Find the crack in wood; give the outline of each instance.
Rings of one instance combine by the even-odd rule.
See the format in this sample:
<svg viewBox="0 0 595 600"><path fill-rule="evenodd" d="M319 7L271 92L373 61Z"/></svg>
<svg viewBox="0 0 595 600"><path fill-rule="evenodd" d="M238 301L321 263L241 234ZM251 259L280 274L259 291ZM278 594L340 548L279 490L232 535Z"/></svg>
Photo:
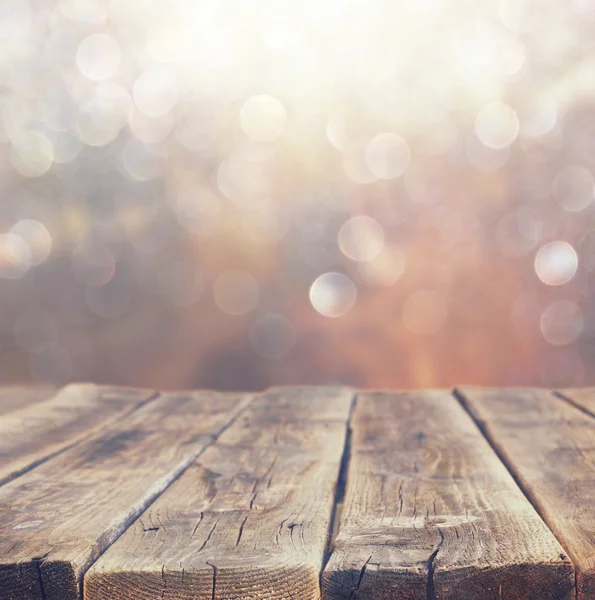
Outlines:
<svg viewBox="0 0 595 600"><path fill-rule="evenodd" d="M161 598L164 598L167 586L167 583L165 575L165 563L163 563L161 570L162 587L161 594Z"/></svg>
<svg viewBox="0 0 595 600"><path fill-rule="evenodd" d="M360 526L350 540L349 519L343 520L339 542L335 542L347 488L349 483L348 502L352 502L352 488L356 488L357 476L348 476L348 471L352 466L356 475L365 470L356 465L357 460L369 460L369 449L376 444L381 452L387 452L387 447L397 439L383 421L388 413L386 409L378 417L378 430L382 434L386 430L386 447L377 443L379 436L372 428L366 433L366 422L362 425L359 420L366 403L363 394L348 394L344 397L345 411L337 429L333 447L335 452L334 461L328 471L328 487L325 491L324 524L322 531L316 531L320 541L316 563L309 563L308 577L313 574L313 588L316 588L316 573L319 567L319 587L321 596L326 595L329 587L325 581L327 589L323 590L322 577L332 556L331 585L337 587L336 596L329 597L358 598L371 594L383 593L389 588L383 588L385 572L394 566L380 552L386 552L388 556L393 550L393 540L399 539L395 555L408 545L414 549L414 566L409 571L414 572L417 598L426 595L426 600L435 600L444 593L442 586L446 584L442 577L447 571L451 577L450 561L453 555L458 559L457 554L464 545L471 545L476 554L467 559L475 569L478 563L485 572L479 575L487 577L490 584L496 583L490 587L475 573L461 584L469 586L473 593L469 597L481 597L482 592L495 598L511 594L510 587L498 585L500 575L493 576L494 564L499 561L511 563L508 554L514 555L514 551L502 544L490 544L489 519L482 523L483 505L476 510L472 503L470 516L467 504L457 508L458 512L449 513L450 508L441 487L448 478L448 485L456 485L457 492L462 488L458 482L475 484L474 471L464 471L462 476L457 476L459 463L452 459L453 476L443 470L437 475L428 476L424 453L427 445L430 451L453 446L452 439L439 437L435 443L433 432L418 431L419 424L415 423L408 429L402 429L407 443L404 447L403 455L417 452L420 469L415 456L407 460L403 474L387 459L385 467L389 475L376 468L371 468L365 473L373 478L374 496L369 491L367 485L363 486L363 498L373 498L373 527L364 528ZM260 519L250 519L246 506L247 500L251 510L261 511L256 516L263 513L267 521L267 511L272 498L276 500L279 489L285 484L278 481L286 475L281 468L275 469L279 453L273 459L264 476L256 478L251 474L246 480L239 508L233 508L242 515L235 518L235 525L232 529L227 526L230 511L224 503L220 511L211 506L207 511L207 522L200 532L199 539L191 541L198 546L203 537L198 553L202 551L210 558L202 563L203 570L201 584L207 586L203 593L208 597L209 570L205 564L212 569L211 600L215 600L216 595L223 596L228 592L227 563L220 563L219 567L212 563L219 555L223 556L220 550L221 539L232 548L234 543L236 547L243 541L244 548L249 546L255 551L262 550L251 543L253 523ZM516 462L517 458L508 447L502 445L499 432L493 428L492 418L497 421L499 415L493 417L477 411L473 394L455 389L452 393L453 398L445 398L453 404L459 404L474 424L461 427L460 431L471 437L482 438L480 446L487 452L491 449L495 455L492 461L485 464L495 466L497 456L502 466L498 465L494 470L508 486L507 493L516 493L515 486L506 474L505 469L544 522L549 525L544 516L548 511L541 504L540 489L534 490L532 481L528 480ZM177 463L174 469L168 472L170 476L155 490L151 489L143 499L142 506L136 507L119 522L120 529L104 531L94 542L93 555L89 555L74 571L74 576L78 581L82 597L85 572L130 526L142 514L148 514L149 523L141 521L135 535L147 546L154 538L143 538L143 533L162 531L159 539L167 533L157 510L153 511L157 525L152 520L148 511L152 504L197 461L204 451L215 442L249 407L248 402L214 434L209 436L209 442L191 457L189 452L182 463ZM511 565L529 570L529 575L536 578L530 581L530 587L541 585L539 597L545 596L552 599L562 598L569 600L573 590L575 599L580 593L586 598L584 587L586 574L577 567L571 571L569 565L561 565L567 569L560 569L561 575L554 581L550 581L548 568L560 567L556 562L558 556L561 561L576 562L577 554L571 554L572 546L565 547L563 535L548 527L569 554L558 554L562 549L555 543L553 556L544 554L551 562L531 562L535 559L530 553L528 561L526 555L519 552L520 561ZM70 571L60 562L46 562L41 550L29 553L29 565L15 564L23 576L28 577L32 589L39 587L39 600L49 600L70 576ZM179 582L178 576L181 570L182 587L194 585L194 575L185 578L184 562L177 562L182 554L158 557L152 567L152 578L150 582L152 597L158 597L159 591L162 598L175 596L178 590ZM311 543L312 530L308 514L305 518L298 510L293 510L278 524L282 516L268 524L271 541L280 546L287 544L300 552ZM582 398L574 399L562 392L554 391L548 393L564 402L566 412L570 411L570 405L590 417L595 417L595 408L590 410L578 404ZM564 440L552 449L565 458L570 450L577 451L586 461L592 448L588 439L582 447L574 449ZM346 547L351 543L356 544L363 540L366 545L354 560L340 562ZM196 505L188 511L188 519L183 522L186 533L182 543L188 543L187 533L196 519ZM410 482L423 482L438 489L438 501L426 495L425 486L410 485ZM376 543L379 528L386 528L388 541L378 550L381 545ZM523 577L517 577L515 592L521 598L525 592ZM304 468L296 471L296 476L305 478L310 467L317 464L314 459ZM206 514L200 511L200 517L193 528L191 538L196 536ZM561 424L570 427L579 417L578 413L562 419ZM504 508L492 509L497 518L505 514L509 507L504 501ZM157 393L135 406L134 411L161 395ZM169 527L172 520L166 511L162 513L164 523ZM280 428L275 434L275 443L284 443ZM483 564L477 561L477 556L496 558ZM545 580L550 589L545 589L540 581L541 573L546 573ZM356 443L364 448L352 447L353 427L356 432ZM224 485L215 485L215 496L226 489ZM539 518L530 511L534 524L541 525ZM110 446L121 438L104 441L104 446ZM264 466L259 459L255 472L262 471ZM349 416L345 419L349 398L351 402ZM221 469L223 475L215 473L215 477L227 477L225 469ZM458 419L467 423L466 415L458 415ZM360 402L355 419L354 414L359 395ZM418 505L418 493L420 499L426 497L427 501ZM216 544L212 542L216 528L218 535ZM435 427L440 429L442 422L436 419ZM351 508L347 506L346 513L352 518ZM230 486L235 489L235 480L231 477ZM270 445L268 443L266 456L270 457ZM566 585L566 592L560 592L561 585ZM518 493L518 499L525 503L522 494ZM465 454L462 463L464 468L467 464ZM298 536L294 536L295 527L299 528ZM226 516L222 525L218 525L222 517ZM205 539L202 535L211 526ZM48 586L48 590L44 590L44 579ZM490 495L487 505L492 507ZM283 452L281 462L287 458ZM507 525L506 517L502 516L503 522ZM334 563L336 558L338 566L336 571ZM158 576L161 566L161 582ZM394 583L387 579L389 587ZM256 500L260 492L258 506ZM170 564L170 568L166 570L166 564ZM343 438L343 425L346 429ZM64 447L59 453L68 450ZM463 412L457 407L457 413ZM536 532L535 539L540 539ZM378 573L373 569L378 566ZM273 470L275 481L273 486ZM7 546L11 552L13 547ZM136 443L136 438L130 441ZM179 564L179 570L174 566Z"/></svg>
<svg viewBox="0 0 595 600"><path fill-rule="evenodd" d="M362 566L360 570L356 584L352 589L350 593L349 599L353 599L357 591L359 591L361 585L368 565L373 555L370 555Z"/></svg>
<svg viewBox="0 0 595 600"><path fill-rule="evenodd" d="M427 600L437 600L434 580L435 568L435 561L444 541L444 535L441 529L438 527L437 529L441 539L428 559L427 564L427 577L426 592Z"/></svg>
<svg viewBox="0 0 595 600"><path fill-rule="evenodd" d="M81 566L82 575L81 584L84 591L84 586L85 582L84 575L119 538L123 536L132 524L142 514L148 511L161 495L175 483L192 465L196 464L197 459L225 433L241 416L246 411L250 405L253 397L249 396L232 415L215 433L210 436L210 440L197 452L189 458L187 464L180 468L170 480L166 482L162 489L157 490L138 510L131 514L118 533L114 538L106 541L105 547L98 547L98 553L90 558L87 563ZM156 392L151 398L145 401L135 408L139 408L164 395L160 392ZM160 526L165 529L157 516ZM134 410L127 413L131 414Z"/></svg>
<svg viewBox="0 0 595 600"><path fill-rule="evenodd" d="M284 524L286 523L289 518L290 517L286 517L280 524L278 530L275 536L276 545L279 546L279 538L282 532Z"/></svg>
<svg viewBox="0 0 595 600"><path fill-rule="evenodd" d="M32 563L36 570L40 591L41 596L42 600L47 600L46 591L45 593L43 578L41 570L42 559L33 559Z"/></svg>
<svg viewBox="0 0 595 600"><path fill-rule="evenodd" d="M191 535L191 537L195 537L193 536L195 535L197 530L204 518L204 513L202 510L199 515L199 519L195 526Z"/></svg>
<svg viewBox="0 0 595 600"><path fill-rule="evenodd" d="M247 515L241 524L239 528L238 536L236 542L236 547L238 546L241 540L243 533L244 527L248 519Z"/></svg>
<svg viewBox="0 0 595 600"><path fill-rule="evenodd" d="M196 551L198 552L202 551L206 546L210 540L216 528L219 521L222 517L222 515L220 515L217 519L210 531L198 550Z"/></svg>
<svg viewBox="0 0 595 600"><path fill-rule="evenodd" d="M212 580L211 600L215 600L216 587L217 579L217 566L208 561L205 561L207 565L211 567L213 571Z"/></svg>
<svg viewBox="0 0 595 600"><path fill-rule="evenodd" d="M250 510L253 510L254 505L258 492L254 492L249 503L249 506ZM256 487L256 484L255 485Z"/></svg>

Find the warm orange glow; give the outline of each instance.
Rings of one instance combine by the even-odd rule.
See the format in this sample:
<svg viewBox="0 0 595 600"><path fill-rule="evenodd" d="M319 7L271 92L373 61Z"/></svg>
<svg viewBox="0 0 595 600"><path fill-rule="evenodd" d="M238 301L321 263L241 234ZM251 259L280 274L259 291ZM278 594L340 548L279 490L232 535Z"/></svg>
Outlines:
<svg viewBox="0 0 595 600"><path fill-rule="evenodd" d="M64 382L75 378L155 386L262 387L269 384L337 381L371 387L447 386L456 383L574 385L595 383L590 367L594 353L594 313L590 297L595 261L594 55L591 50L595 5L591 0L547 1L536 7L522 0L471 2L465 0L239 1L58 0L41 5L25 0L4 0L0 10L0 379Z"/></svg>

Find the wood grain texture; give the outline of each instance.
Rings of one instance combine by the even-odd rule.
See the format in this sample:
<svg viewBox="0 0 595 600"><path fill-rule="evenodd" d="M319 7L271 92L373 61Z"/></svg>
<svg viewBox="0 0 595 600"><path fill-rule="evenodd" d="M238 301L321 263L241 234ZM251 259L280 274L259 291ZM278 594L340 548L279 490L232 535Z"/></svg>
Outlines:
<svg viewBox="0 0 595 600"><path fill-rule="evenodd" d="M81 578L85 571L122 532L200 453L243 407L248 398L207 393L165 393L164 394L82 442L0 488L0 600L74 600L79 598Z"/></svg>
<svg viewBox="0 0 595 600"><path fill-rule="evenodd" d="M248 410L143 514L91 569L85 578L85 600L148 600L158 598L182 600L227 600L284 599L314 600L320 597L319 578L329 534L335 487L339 473L352 397L350 390L335 388L288 388L270 391L255 399Z"/></svg>
<svg viewBox="0 0 595 600"><path fill-rule="evenodd" d="M578 407L591 415L595 416L595 388L573 388L569 389L558 390L556 393Z"/></svg>
<svg viewBox="0 0 595 600"><path fill-rule="evenodd" d="M408 600L567 599L574 597L574 568L559 544L522 493L472 421L452 395L439 391L406 393L359 393L352 423L353 432L346 493L339 532L334 542L332 556L322 576L324 599Z"/></svg>
<svg viewBox="0 0 595 600"><path fill-rule="evenodd" d="M593 509L595 496L595 419L546 390L530 389L493 390L477 388L465 388L460 391L466 405L516 477L535 506L566 549L576 567L577 596L581 599L595 599L595 518ZM584 400L576 393L576 402Z"/></svg>
<svg viewBox="0 0 595 600"><path fill-rule="evenodd" d="M55 393L55 388L47 386L30 387L20 386L2 386L0 389L0 416L7 414L16 410L20 410L27 407L47 399Z"/></svg>
<svg viewBox="0 0 595 600"><path fill-rule="evenodd" d="M5 414L0 420L0 485L71 446L94 431L122 417L156 394L151 391L99 386L92 384L72 384L59 391L48 400Z"/></svg>

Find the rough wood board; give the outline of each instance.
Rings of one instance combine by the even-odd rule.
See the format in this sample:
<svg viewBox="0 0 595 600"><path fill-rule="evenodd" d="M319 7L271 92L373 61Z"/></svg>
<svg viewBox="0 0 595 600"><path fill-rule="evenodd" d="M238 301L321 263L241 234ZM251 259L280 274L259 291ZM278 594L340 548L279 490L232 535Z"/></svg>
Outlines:
<svg viewBox="0 0 595 600"><path fill-rule="evenodd" d="M338 477L353 393L346 389L289 389L274 390L256 398L248 409L126 532L91 569L85 578L85 600L144 600L166 598L181 600L318 599L320 595L319 578L330 528L335 486Z"/></svg>
<svg viewBox="0 0 595 600"><path fill-rule="evenodd" d="M477 388L463 388L461 393L469 410L481 425L494 446L507 463L545 520L569 553L576 567L577 592L579 599L595 598L595 518L593 509L595 496L595 420L570 404L556 397L549 390L523 389L493 390Z"/></svg>
<svg viewBox="0 0 595 600"><path fill-rule="evenodd" d="M333 546L333 552L322 578L324 598L330 600L350 598L366 600L423 599L481 600L490 599L571 599L574 593L573 567L561 547L517 486L470 418L452 395L439 391L359 394L352 424L353 434L345 500L339 532Z"/></svg>
<svg viewBox="0 0 595 600"><path fill-rule="evenodd" d="M558 394L580 408L594 416L595 416L595 388L574 388L570 389L565 389L557 391Z"/></svg>
<svg viewBox="0 0 595 600"><path fill-rule="evenodd" d="M27 407L47 399L55 393L55 388L42 386L36 387L12 386L0 387L0 416L7 414L16 410L20 410Z"/></svg>
<svg viewBox="0 0 595 600"><path fill-rule="evenodd" d="M4 415L0 420L0 486L34 466L71 446L95 430L120 418L156 394L150 390L118 389L90 384L72 384L62 389L48 400Z"/></svg>
<svg viewBox="0 0 595 600"><path fill-rule="evenodd" d="M188 392L164 394L111 426L0 488L0 600L74 600L79 598L79 584L85 571L122 532L196 457L233 418L249 399L235 396Z"/></svg>

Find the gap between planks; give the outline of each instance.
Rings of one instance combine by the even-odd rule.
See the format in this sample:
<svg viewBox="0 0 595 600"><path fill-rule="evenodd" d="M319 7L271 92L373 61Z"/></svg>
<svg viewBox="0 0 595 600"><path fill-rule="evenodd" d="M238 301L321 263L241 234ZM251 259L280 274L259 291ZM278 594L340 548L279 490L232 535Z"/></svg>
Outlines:
<svg viewBox="0 0 595 600"><path fill-rule="evenodd" d="M590 434L595 430L593 425L595 400L592 388L561 390L554 390L531 388L512 388L499 390L486 388L464 388L455 390L455 395L516 481L519 487L573 562L574 566L574 597L580 600L586 600L595 596L593 557L594 546L592 541L593 527L589 510L590 502L587 480L580 479L582 487L578 489L576 480L569 479L560 487L557 471L552 471L547 460L545 465L532 466L531 457L532 451L518 438L511 436L507 430L515 425L515 418L522 422L523 411L540 410L542 414L556 419L556 426L568 429L556 431L555 426L537 438L539 442L534 452L545 459L554 451L569 451L565 461L559 468L576 469L577 474L589 472L588 465L593 463L589 458L592 447ZM519 397L514 411L506 413L506 402L502 408L502 418L511 420L504 429L498 413L489 412L492 406L488 398L482 399L482 394L499 394L502 401L509 395L512 401L515 394ZM565 501L573 505L573 510L565 510ZM559 440L568 438L570 445L560 444ZM542 474L542 478L535 478L535 467Z"/></svg>
<svg viewBox="0 0 595 600"><path fill-rule="evenodd" d="M354 412L357 404L358 394L354 393L352 398L350 411L346 424L346 433L335 490L331 516L327 536L327 542L323 560L319 575L320 582L327 565L333 553L333 543L340 526L342 505L348 483L347 479L351 456L351 438ZM486 441L504 466L520 490L540 516L549 531L562 542L549 525L515 470L506 458L492 441L481 421L477 419L469 408L465 398L458 388L451 390L452 396L462 407L477 427L481 435ZM443 532L438 529L441 539L428 558L427 563L428 574L426 588L427 600L436 600L436 592L433 579L434 571L434 562L444 540ZM560 392L549 392L562 401L567 402L576 408L580 409L591 417L595 415ZM214 598L217 576L217 567L207 561L208 565L213 569L213 588L212 593ZM360 583L366 570L368 560L361 569L359 576ZM166 491L164 490L145 507L145 510ZM238 414L235 419L226 425L225 430L237 419ZM175 480L179 479L183 473L179 473ZM243 533L240 528L239 538ZM247 405L242 411L247 410ZM171 486L172 482L166 489Z"/></svg>
<svg viewBox="0 0 595 600"><path fill-rule="evenodd" d="M73 448L85 440L91 435L100 435L118 420L127 418L137 411L160 397L160 392L147 390L144 394L141 390L135 390L139 398L131 401L127 410L124 402L120 410L116 409L112 412L107 409L105 414L94 415L98 423L78 429L76 419L84 416L84 410L71 415L73 421L55 422L49 421L49 428L42 427L32 436L25 436L24 424L29 418L31 410L42 413L43 409L58 410L62 408L59 404L62 395L66 396L63 402L68 398L67 394L78 395L80 401L87 395L92 395L98 409L103 398L103 394L118 389L111 386L98 386L94 384L71 384L55 391L39 402L27 404L19 410L12 410L3 419L0 429L0 433L6 433L3 429L8 420L14 422L8 425L8 437L0 442L0 450L7 462L0 469L0 487L28 473L37 467ZM55 434L60 431L60 439L51 443L47 450L39 445L39 441L49 433ZM15 425L22 419L21 430L16 438L11 439L10 434L16 433ZM82 404L84 409L94 407ZM132 392L132 388L121 388ZM90 411L87 418L94 416ZM27 422L27 429L32 426ZM49 417L55 416L50 412ZM43 421L38 424L45 425Z"/></svg>
<svg viewBox="0 0 595 600"><path fill-rule="evenodd" d="M320 574L320 578L333 552L332 544L340 523L343 500L348 483L347 478L350 461L352 424L353 417L359 395L354 392L351 402L351 406L346 424L346 435L340 463L338 478L335 490L331 517L327 537L327 544ZM473 415L466 404L466 400L458 389L453 389L452 394L469 415L495 453L513 478L518 486L533 506L539 512L538 508L532 500L530 495L507 461L493 444L481 423ZM204 451L216 441L249 407L251 396L244 405L213 437L212 441L180 472L159 492L147 503L142 512L146 511L169 487L183 475ZM427 600L435 600L436 596L432 580L433 570L433 561L440 548L439 544L428 559L428 567ZM554 396L568 403L592 417L595 415L560 392L552 392ZM18 475L27 472L43 462L69 449L81 441L77 440L69 446L65 447L33 464ZM128 416L142 406L158 398L160 394L156 391L152 396L133 408L122 417ZM138 517L137 517L124 526L117 539L122 536ZM216 566L210 565L213 570L213 595L217 574ZM360 574L360 582L365 572L366 565L364 565ZM112 546L114 540L105 550ZM93 560L93 565L99 558ZM101 432L94 431L94 435ZM85 579L81 579L81 586Z"/></svg>
<svg viewBox="0 0 595 600"><path fill-rule="evenodd" d="M138 496L126 491L116 514L110 515L111 522L103 524L97 515L91 515L83 521L76 522L76 513L68 522L73 527L88 530L89 537L82 534L71 538L70 546L79 544L76 554L68 553L68 547L64 548L64 556L60 555L60 545L48 544L42 534L37 541L29 536L16 536L11 549L0 559L0 599L22 598L48 600L80 597L84 574L96 560L136 519L196 458L224 432L249 404L253 395L227 395L222 407L214 394L210 394L216 408L205 413L207 420L205 424L181 428L186 403L206 405L209 393L175 393L152 394L153 403L145 401L109 427L93 428L85 440L62 452L51 461L27 472L0 489L7 511L3 516L7 525L11 526L11 519L17 519L17 525L10 530L20 530L29 525L24 514L19 514L17 505L13 508L15 494L26 493L34 510L36 502L39 512L51 508L60 487L54 482L56 468L65 472L68 457L73 458L80 473L86 461L95 466L100 465L98 475L103 476L101 469L111 469L110 458L133 447L142 447L155 433L147 429L147 441L141 436L138 444L134 435L150 415L148 428L164 421L168 423L163 430L157 427L157 435L176 443L177 453L165 458L160 471L154 475L145 469L136 474L136 467L128 465L128 474L147 484ZM81 481L72 480L75 492L74 500L80 500L86 496L85 487L92 482L86 474ZM7 536L0 536L0 547L11 548L9 530ZM46 521L48 527L56 527L54 510L49 510L48 517L54 513L54 518ZM185 437L175 438L175 430L184 429ZM44 486L49 486L49 495L42 493ZM131 504L122 505L127 494ZM135 455L125 454L127 460ZM69 515L60 513L65 518Z"/></svg>
<svg viewBox="0 0 595 600"><path fill-rule="evenodd" d="M497 545L492 541L482 562L473 556L473 546L479 551L490 535L510 525L522 536L533 530L539 553L521 543L518 549L510 546L508 558L501 563L510 577L520 566L523 577L517 583L510 579L507 594L521 592L526 576L544 593L550 584L567 599L573 590L572 565L568 559L558 554L562 549L548 527L527 500L504 464L449 390L368 394L361 393L357 403L364 400L367 407L353 424L359 428L349 471L356 479L348 484L347 516L357 517L355 526L347 520L339 548L335 543L329 571L325 573L323 593L330 593L332 598L372 598L381 600L403 592L407 598L443 598L452 593L457 571L465 576L460 582L473 598L478 598L499 581L498 571L486 573L487 581L478 581L491 559L501 556ZM431 501L434 494L434 511L437 523L444 523L443 515L461 516L461 535L465 535L466 507L471 511L475 505L475 484L471 484L471 496L457 500L458 494L466 491L454 481L454 491L442 486L442 476L459 469L457 453L468 451L471 457L463 460L461 474L483 481L482 466L496 469L484 484L494 486L495 496L484 497L495 512L486 514L481 503L477 504L478 518L485 519L485 529L468 531L470 545L459 541L457 527L452 531L445 525L428 524L427 534L421 510L432 510ZM389 509L389 501L376 515L377 497L383 498L385 493L391 498L401 497L401 508ZM463 435L464 442L454 454L451 463L446 460L457 435ZM387 421L403 409L405 420L394 430ZM401 536L402 543L394 545L377 539L378 535ZM439 458L431 456L446 443L445 454L438 453L445 461L441 472L437 467ZM506 501L498 500L500 492L512 495L509 514ZM400 524L404 501L408 513L413 507L413 515ZM443 546L452 550L453 544L464 554L457 552L438 555ZM437 446L427 446L425 441L434 439L433 431L439 432ZM432 416L427 422L420 410L425 403ZM370 403L377 398L383 401L375 407ZM401 496L403 483L409 491ZM353 492L359 479L360 492ZM433 482L434 466L437 477L435 487ZM405 543L411 533L411 546ZM430 461L425 464L416 462L421 459ZM441 510L435 512L437 499ZM448 425L454 426L455 435L451 432ZM476 542L473 531L481 537ZM419 490L420 504L415 499ZM492 456L484 455L484 447Z"/></svg>
<svg viewBox="0 0 595 600"><path fill-rule="evenodd" d="M516 484L550 530L549 526L531 497L528 491L509 462L487 433L484 423L477 418L470 409L466 398L459 388L455 387L452 391L453 395L465 411L469 416L498 458L505 467Z"/></svg>
<svg viewBox="0 0 595 600"><path fill-rule="evenodd" d="M592 409L585 405L580 403L571 396L572 390L569 392L561 390L553 390L552 394L556 397L569 404L575 408L579 410L591 418L595 418L595 413Z"/></svg>
<svg viewBox="0 0 595 600"><path fill-rule="evenodd" d="M330 516L326 533L321 563L317 576L317 591L318 597L322 597L321 577L332 554L332 546L340 524L342 503L346 492L353 418L357 402L357 393L353 392L349 396L349 406L344 428L343 445L339 450L340 456L336 472L336 479L330 509ZM185 473L199 462L200 455L148 505L135 521L128 524L118 537L101 556L118 547L115 543L128 533L133 533L129 530L140 519L150 516L150 507L163 498L166 493ZM96 582L89 584L89 575L95 576L96 565L101 564L100 556L87 571L83 580L84 590L83 594L85 598L90 594L94 599L98 591L88 591L88 587L97 588ZM211 559L206 559L206 563L212 570L212 585L210 593L214 600L218 579L218 568ZM166 562L161 565L161 580L164 592L169 586L168 582L171 575L166 568ZM208 448L215 447L224 432L231 428L241 414L238 414L233 420L228 423ZM240 542L247 517L245 517L237 532L236 547ZM217 520L201 546L200 550L208 544L218 522ZM249 450L251 446L235 443L232 448ZM250 410L252 404L245 406L240 413L243 414ZM274 388L258 395L263 397L277 389ZM198 523L194 529L195 533L203 518L202 511ZM160 527L151 527L143 531L158 531ZM282 391L289 392L296 388L286 388ZM182 583L184 579L184 570L181 570ZM312 394L316 396L316 388L312 388ZM209 449L205 448L201 455ZM186 570L186 577L190 576Z"/></svg>
<svg viewBox="0 0 595 600"><path fill-rule="evenodd" d="M155 494L152 498L148 500L142 511L121 528L122 529L117 536L96 558L88 567L79 582L79 592L80 600L84 600L85 595L84 591L85 577L87 573L101 558L128 530L136 520L140 518L170 487L184 475L208 448L216 442L242 415L249 407L254 397L254 394L247 394L245 399L241 403L239 407L227 422L218 430L211 434L211 439L186 466L179 471L164 487L161 491ZM39 574L39 581L43 596L42 600L46 600L43 590L43 584L40 572ZM215 585L216 573L216 568L213 566L213 585ZM153 399L158 398L162 392L157 392ZM214 600L214 586L212 600Z"/></svg>
<svg viewBox="0 0 595 600"><path fill-rule="evenodd" d="M120 591L122 599L134 592L136 598L150 598L166 590L171 598L244 597L299 597L314 600L320 597L320 575L331 540L333 513L341 493L338 479L348 446L345 442L354 403L354 392L346 388L285 388L260 394L247 410L242 421L233 426L194 463L191 471L180 478L106 553L85 576L85 597L95 600L105 597L108 591ZM147 530L156 531L147 539Z"/></svg>
<svg viewBox="0 0 595 600"><path fill-rule="evenodd" d="M351 404L347 421L344 445L340 463L338 477L334 497L332 512L327 535L327 543L321 569L319 575L319 582L321 585L322 576L327 564L332 554L332 548L340 527L343 504L347 487L348 469L351 456L352 422L357 403L357 393L354 393L351 400Z"/></svg>
<svg viewBox="0 0 595 600"><path fill-rule="evenodd" d="M351 446L353 418L358 399L359 391L354 395L347 425L347 431L336 492L330 529L329 544L320 574L321 588L321 598L323 598L322 579L326 567L333 553L333 545L341 524L341 516L345 494L348 484L348 473L351 456ZM517 475L515 471L497 447L492 442L483 425L470 410L464 396L456 386L450 390L451 394L463 408L510 475L520 490L536 511L546 527L562 545L565 549L563 542L550 527L531 495ZM426 588L426 594L427 600L436 600L437 596L434 583L434 562L444 540L443 532L438 529L441 538L427 561L428 574ZM563 401L568 403L591 417L595 419L595 412L591 412L586 406L580 404L560 390L550 390L553 395ZM362 580L371 557L362 566L356 586L356 590ZM575 585L574 596L577 597L575 572Z"/></svg>

